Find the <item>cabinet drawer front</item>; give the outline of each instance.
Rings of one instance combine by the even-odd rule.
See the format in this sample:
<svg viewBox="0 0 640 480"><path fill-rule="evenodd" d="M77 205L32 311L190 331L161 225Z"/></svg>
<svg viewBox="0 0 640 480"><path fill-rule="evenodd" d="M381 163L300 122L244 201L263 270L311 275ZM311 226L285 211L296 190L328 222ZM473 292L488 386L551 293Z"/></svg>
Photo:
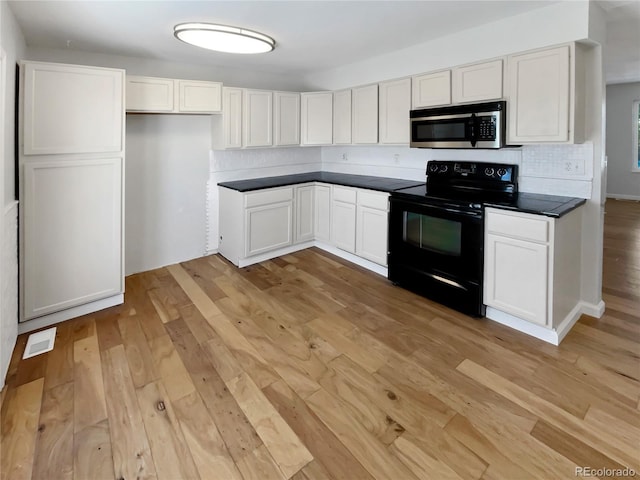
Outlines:
<svg viewBox="0 0 640 480"><path fill-rule="evenodd" d="M333 186L333 199L337 201L356 204L356 190L352 188Z"/></svg>
<svg viewBox="0 0 640 480"><path fill-rule="evenodd" d="M532 216L523 217L514 215L490 213L487 216L487 232L539 242L548 242L549 238L549 221L544 217L536 218Z"/></svg>
<svg viewBox="0 0 640 480"><path fill-rule="evenodd" d="M293 199L293 188L284 188L282 189L270 189L247 194L245 196L245 206L246 208L263 205L266 205L279 202L289 201Z"/></svg>
<svg viewBox="0 0 640 480"><path fill-rule="evenodd" d="M359 190L357 193L357 201L358 205L386 211L388 210L388 193L377 192L366 190Z"/></svg>

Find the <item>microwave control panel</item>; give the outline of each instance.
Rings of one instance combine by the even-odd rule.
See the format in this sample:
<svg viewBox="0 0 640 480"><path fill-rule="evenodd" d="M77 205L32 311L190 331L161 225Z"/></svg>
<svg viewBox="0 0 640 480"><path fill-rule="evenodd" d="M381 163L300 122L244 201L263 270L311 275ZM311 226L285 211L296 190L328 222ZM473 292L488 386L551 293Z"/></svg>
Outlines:
<svg viewBox="0 0 640 480"><path fill-rule="evenodd" d="M495 114L490 116L477 116L477 124L479 130L477 140L494 140L496 137L496 124L497 122Z"/></svg>

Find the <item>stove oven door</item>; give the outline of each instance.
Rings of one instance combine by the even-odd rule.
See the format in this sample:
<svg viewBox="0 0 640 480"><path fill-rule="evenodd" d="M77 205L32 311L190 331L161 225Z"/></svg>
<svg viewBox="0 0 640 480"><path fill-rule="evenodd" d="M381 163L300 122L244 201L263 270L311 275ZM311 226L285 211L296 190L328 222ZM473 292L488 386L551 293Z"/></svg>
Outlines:
<svg viewBox="0 0 640 480"><path fill-rule="evenodd" d="M467 209L449 205L433 205L414 202L392 197L390 201L388 275L392 282L446 305L468 314L479 316L485 315L482 302L483 232L483 211Z"/></svg>

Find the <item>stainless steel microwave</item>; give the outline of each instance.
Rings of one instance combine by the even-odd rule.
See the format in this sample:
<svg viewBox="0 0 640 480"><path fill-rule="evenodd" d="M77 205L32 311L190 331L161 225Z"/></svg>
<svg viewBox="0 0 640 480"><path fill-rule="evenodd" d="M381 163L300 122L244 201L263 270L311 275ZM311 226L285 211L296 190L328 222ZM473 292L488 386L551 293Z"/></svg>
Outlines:
<svg viewBox="0 0 640 480"><path fill-rule="evenodd" d="M506 132L506 101L501 101L413 110L410 113L411 135L410 146L419 148L482 149L497 149L505 146Z"/></svg>

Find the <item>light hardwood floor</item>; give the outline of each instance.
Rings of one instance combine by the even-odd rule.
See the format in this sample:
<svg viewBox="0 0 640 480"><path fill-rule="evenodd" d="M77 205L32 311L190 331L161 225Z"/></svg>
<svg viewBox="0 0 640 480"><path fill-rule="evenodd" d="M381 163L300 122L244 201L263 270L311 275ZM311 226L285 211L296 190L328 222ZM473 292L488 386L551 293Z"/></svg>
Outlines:
<svg viewBox="0 0 640 480"><path fill-rule="evenodd" d="M215 255L128 277L125 305L60 324L54 351L28 360L20 360L27 336L19 337L2 402L1 479L257 479L396 479L545 479L576 478L576 467L617 470L629 467L640 473L640 255L640 203L608 201L606 214L604 296L608 309L601 319L583 317L558 348L489 321L468 318L396 287L385 279L314 248L240 270Z"/></svg>

